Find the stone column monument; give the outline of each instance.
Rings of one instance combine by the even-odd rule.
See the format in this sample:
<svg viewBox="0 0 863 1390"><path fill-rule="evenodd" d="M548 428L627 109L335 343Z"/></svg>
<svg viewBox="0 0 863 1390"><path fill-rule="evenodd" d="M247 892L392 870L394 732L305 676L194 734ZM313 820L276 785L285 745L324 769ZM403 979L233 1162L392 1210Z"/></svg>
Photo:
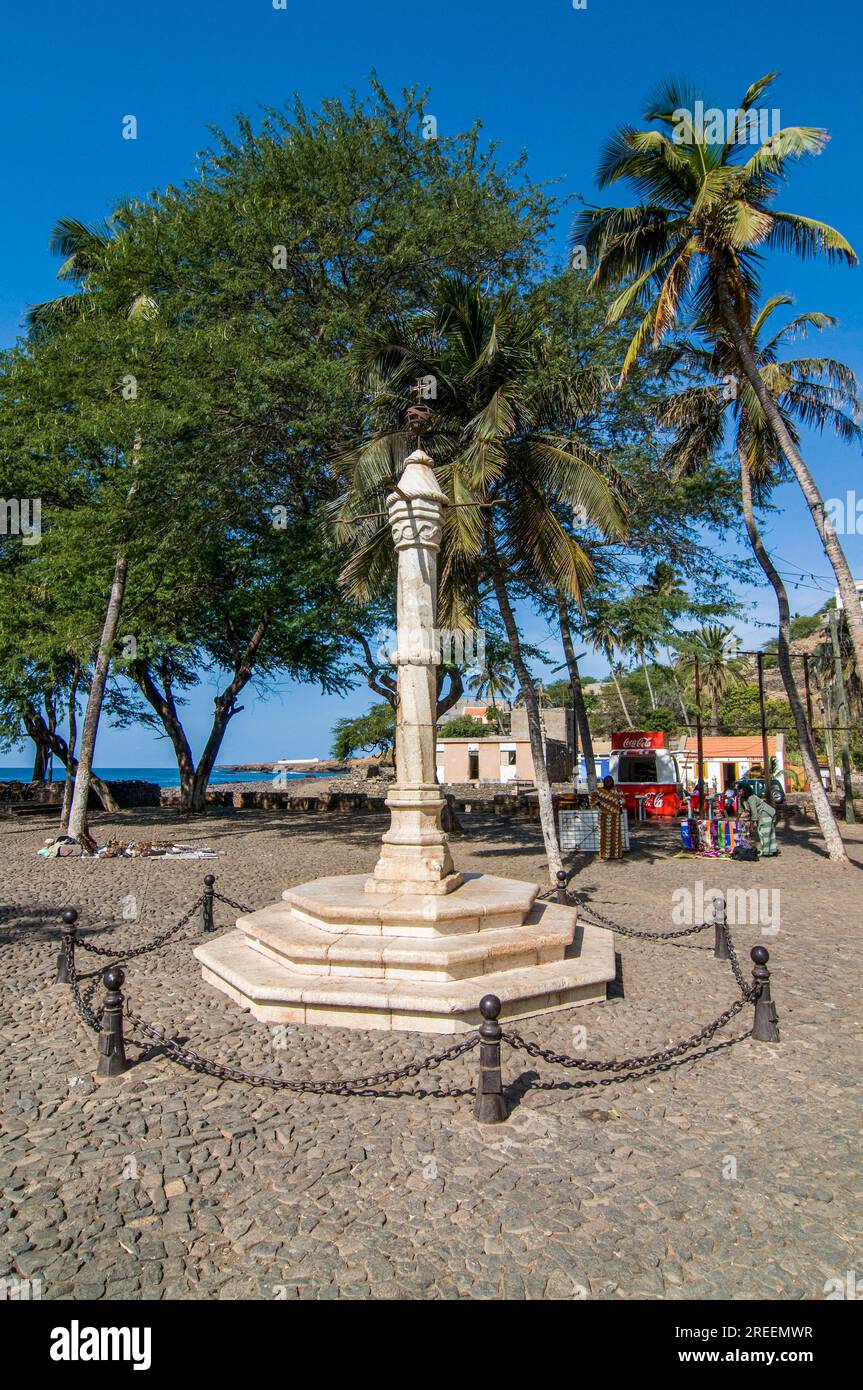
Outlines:
<svg viewBox="0 0 863 1390"><path fill-rule="evenodd" d="M438 649L436 600L437 590L437 555L441 544L443 508L447 500L438 483L428 456L419 448L408 457L397 490L387 498L388 517L398 560L397 583L397 651L392 658L397 668L396 782L386 801L392 813L391 827L382 837L381 855L365 892L392 894L394 887L404 893L449 894L463 883L462 875L455 872L441 818L444 801L436 777L436 726Z"/></svg>
<svg viewBox="0 0 863 1390"><path fill-rule="evenodd" d="M602 1000L616 970L611 932L578 923L575 908L536 902L538 886L518 880L455 870L441 820L443 797L436 780L437 557L446 502L428 455L419 447L410 456L386 505L398 562L396 780L388 799L391 817L374 870L316 880L285 890L279 902L239 918L235 930L195 948L206 980L263 1021L447 1033L464 1031L480 1024L479 999L488 992L500 997L504 1020Z"/></svg>

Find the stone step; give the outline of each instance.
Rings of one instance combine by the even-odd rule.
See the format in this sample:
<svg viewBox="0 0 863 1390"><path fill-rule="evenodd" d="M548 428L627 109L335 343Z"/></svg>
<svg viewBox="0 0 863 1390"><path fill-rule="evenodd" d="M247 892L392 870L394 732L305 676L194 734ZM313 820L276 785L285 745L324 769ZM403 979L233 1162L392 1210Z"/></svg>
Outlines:
<svg viewBox="0 0 863 1390"><path fill-rule="evenodd" d="M523 926L432 937L372 935L326 931L296 917L286 903L275 910L269 907L239 918L236 926L248 937L249 946L297 973L384 979L419 979L442 982L482 975L495 971L519 969L560 961L573 939L576 923L576 910L552 905L535 905Z"/></svg>
<svg viewBox="0 0 863 1390"><path fill-rule="evenodd" d="M196 948L194 954L203 967L203 978L264 1022L299 1023L355 1028L399 1029L438 1033L458 1033L474 1028L481 1022L477 1004L485 992L501 997L503 1019L514 1019L605 999L607 982L615 977L613 934L604 929L578 925L565 960L520 970L501 971L450 982L357 978L292 971L249 946L247 936L238 929Z"/></svg>
<svg viewBox="0 0 863 1390"><path fill-rule="evenodd" d="M441 895L367 894L364 887L370 875L353 875L323 878L285 890L282 897L296 917L327 930L365 935L396 935L437 936L443 933L462 934L497 927L519 927L530 910L538 892L537 885L495 876L475 873L465 874L463 884L451 893Z"/></svg>

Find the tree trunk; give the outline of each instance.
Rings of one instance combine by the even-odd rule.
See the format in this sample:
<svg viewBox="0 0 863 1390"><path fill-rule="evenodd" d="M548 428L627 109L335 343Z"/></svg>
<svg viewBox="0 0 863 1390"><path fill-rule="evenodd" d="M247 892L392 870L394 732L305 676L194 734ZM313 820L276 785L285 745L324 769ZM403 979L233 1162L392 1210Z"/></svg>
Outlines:
<svg viewBox="0 0 863 1390"><path fill-rule="evenodd" d="M817 753L812 741L804 707L793 674L790 653L790 611L786 589L764 545L754 517L750 472L744 450L738 447L744 520L753 552L776 595L778 607L778 664L795 723L804 770L809 784L818 824L827 846L830 860L848 866L848 860L840 833L818 770Z"/></svg>
<svg viewBox="0 0 863 1390"><path fill-rule="evenodd" d="M229 722L243 707L235 705L237 697L252 677L257 654L269 626L269 617L261 619L243 652L238 657L234 675L225 689L214 701L215 712L209 736L197 766L177 711L171 687L170 666L164 662L161 673L164 689L160 691L154 680L149 666L144 662L130 663L129 673L159 717L173 745L180 775L180 792L179 809L182 814L206 815L206 795L211 774Z"/></svg>
<svg viewBox="0 0 863 1390"><path fill-rule="evenodd" d="M46 744L40 741L35 747L33 769L31 777L31 782L40 782L44 780L48 763L48 749Z"/></svg>
<svg viewBox="0 0 863 1390"><path fill-rule="evenodd" d="M657 709L653 688L650 679L647 662L642 654L641 663L647 685L652 710Z"/></svg>
<svg viewBox="0 0 863 1390"><path fill-rule="evenodd" d="M588 787L590 791L595 791L597 782L593 744L580 674L575 654L568 609L564 598L557 596L557 605L562 642L572 693L574 714L584 754Z"/></svg>
<svg viewBox="0 0 863 1390"><path fill-rule="evenodd" d="M614 670L614 666L610 662L611 668L611 673L612 677L622 709L627 726L630 728L634 727L626 705L624 699L621 687L620 687L617 676Z"/></svg>
<svg viewBox="0 0 863 1390"><path fill-rule="evenodd" d="M71 768L71 762L74 757L77 740L77 692L80 680L80 672L76 669L71 682L68 705L68 731L66 772L59 827L59 834L67 834L73 794L74 778Z"/></svg>
<svg viewBox="0 0 863 1390"><path fill-rule="evenodd" d="M22 718L29 737L36 742L40 736L48 738L53 752L68 770L71 770L73 777L78 765L77 760L70 751L64 739L57 733L50 735L42 718L31 705L23 710ZM119 807L107 784L92 773L90 784L106 811L117 811Z"/></svg>
<svg viewBox="0 0 863 1390"><path fill-rule="evenodd" d="M666 655L669 665L669 674L675 689L682 715L683 724L688 730L689 724L689 714L684 701L682 692L673 668L673 663L671 659L671 653L668 647L665 648Z"/></svg>
<svg viewBox="0 0 863 1390"><path fill-rule="evenodd" d="M514 669L520 684L525 704L538 801L540 821L547 858L550 884L556 887L556 875L563 869L556 830L551 788L545 761L538 700L535 686L523 659L519 635L490 532L487 532L491 564L491 573L496 600L506 632Z"/></svg>
<svg viewBox="0 0 863 1390"><path fill-rule="evenodd" d="M737 317L724 269L719 267L716 277L720 311L737 353L741 367L758 399L773 432L800 486L836 578L845 611L858 674L863 680L863 607L841 544L825 508L820 490L789 433L776 402L762 379L750 338Z"/></svg>
<svg viewBox="0 0 863 1390"><path fill-rule="evenodd" d="M711 714L711 724L710 733L714 736L720 736L721 732L719 716L718 701L718 696L715 687L711 686L709 691L709 695Z"/></svg>
<svg viewBox="0 0 863 1390"><path fill-rule="evenodd" d="M87 830L87 809L96 739L110 666L111 656L119 625L127 576L127 558L123 555L117 555L110 596L88 696L82 730L80 756L76 773L68 833L72 838L79 839Z"/></svg>

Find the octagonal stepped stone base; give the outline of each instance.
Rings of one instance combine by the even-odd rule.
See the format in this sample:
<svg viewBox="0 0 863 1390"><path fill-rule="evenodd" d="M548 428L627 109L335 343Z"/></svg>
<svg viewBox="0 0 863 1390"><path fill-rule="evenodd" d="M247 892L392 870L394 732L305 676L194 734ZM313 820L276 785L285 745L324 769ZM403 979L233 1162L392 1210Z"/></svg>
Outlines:
<svg viewBox="0 0 863 1390"><path fill-rule="evenodd" d="M237 930L195 949L204 978L262 1021L456 1033L476 1027L481 1022L477 1004L485 992L502 998L502 1017L512 1019L605 999L607 982L615 976L613 937L607 930L577 924L575 909L535 903L536 886L477 875L449 898L373 900L363 893L364 875L317 881L286 892L285 901L240 918ZM333 912L332 885L339 885L337 912ZM448 905L462 910L438 917L439 910Z"/></svg>
<svg viewBox="0 0 863 1390"><path fill-rule="evenodd" d="M438 937L443 933L462 934L491 928L520 926L533 905L539 888L534 884L478 873L465 873L460 888L447 895L365 893L366 875L349 875L318 879L285 891L282 896L297 918L333 932L358 934Z"/></svg>

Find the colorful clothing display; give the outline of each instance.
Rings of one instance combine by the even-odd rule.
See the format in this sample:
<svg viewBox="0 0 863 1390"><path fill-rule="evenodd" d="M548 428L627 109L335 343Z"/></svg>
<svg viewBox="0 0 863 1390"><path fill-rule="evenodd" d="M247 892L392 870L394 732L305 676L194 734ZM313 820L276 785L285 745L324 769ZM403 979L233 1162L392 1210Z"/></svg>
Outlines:
<svg viewBox="0 0 863 1390"><path fill-rule="evenodd" d="M681 826L681 836L685 849L698 854L702 857L719 858L731 857L734 850L749 843L746 824L740 820L732 818L720 818L713 820L709 819L684 821Z"/></svg>
<svg viewBox="0 0 863 1390"><path fill-rule="evenodd" d="M599 855L604 860L621 859L623 853L622 830L622 813L625 806L625 795L615 788L602 787L591 793L590 805L599 811L600 842Z"/></svg>

